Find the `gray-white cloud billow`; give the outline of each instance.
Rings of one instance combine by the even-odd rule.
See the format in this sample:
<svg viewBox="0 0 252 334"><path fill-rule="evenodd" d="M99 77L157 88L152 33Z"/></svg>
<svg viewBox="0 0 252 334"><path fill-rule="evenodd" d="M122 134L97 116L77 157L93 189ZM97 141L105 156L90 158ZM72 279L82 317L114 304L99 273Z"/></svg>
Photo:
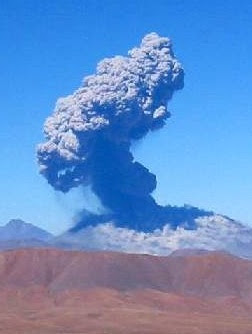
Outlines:
<svg viewBox="0 0 252 334"><path fill-rule="evenodd" d="M188 229L181 225L174 229L168 224L159 229L149 232L137 231L132 229L117 227L111 222L86 227L75 233L67 232L56 238L56 244L62 247L79 250L107 250L131 253L138 253L167 256L176 251L175 255L195 254L204 250L213 251L224 251L241 257L252 258L252 231L251 227L244 225L239 222L224 216L214 214L207 216L203 216L195 219L195 229Z"/></svg>
<svg viewBox="0 0 252 334"><path fill-rule="evenodd" d="M38 146L37 155L41 173L56 190L67 192L73 187L90 185L93 191L99 198L104 207L109 211L119 226L133 226L137 229L152 230L161 226L167 222L166 209L158 205L151 195L156 187L156 176L140 163L135 161L130 149L132 142L141 139L149 132L163 127L166 120L170 115L167 106L175 91L182 89L184 84L184 70L173 53L171 41L154 33L150 33L144 37L139 47L133 49L128 52L128 56L118 56L104 59L98 64L96 74L84 78L83 85L71 95L58 100L54 112L45 122L44 129L46 141ZM78 226L87 224L84 218Z"/></svg>

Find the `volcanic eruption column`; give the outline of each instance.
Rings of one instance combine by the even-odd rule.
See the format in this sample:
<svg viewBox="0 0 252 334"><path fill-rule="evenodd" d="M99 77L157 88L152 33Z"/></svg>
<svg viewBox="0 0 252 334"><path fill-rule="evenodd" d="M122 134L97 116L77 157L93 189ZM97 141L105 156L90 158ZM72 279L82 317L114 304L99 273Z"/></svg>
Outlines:
<svg viewBox="0 0 252 334"><path fill-rule="evenodd" d="M38 146L37 155L41 173L56 190L67 192L73 187L90 185L93 191L100 199L103 204L122 226L130 221L138 225L150 224L155 220L159 220L161 207L156 203L151 194L156 187L156 177L146 167L135 161L130 150L131 143L144 137L148 132L163 127L170 114L167 109L167 104L175 91L183 88L184 80L184 70L173 53L171 41L154 33L150 33L143 38L140 47L131 49L126 57L120 56L104 59L98 64L96 74L84 78L83 85L71 95L58 100L53 114L45 121L44 130L46 141Z"/></svg>

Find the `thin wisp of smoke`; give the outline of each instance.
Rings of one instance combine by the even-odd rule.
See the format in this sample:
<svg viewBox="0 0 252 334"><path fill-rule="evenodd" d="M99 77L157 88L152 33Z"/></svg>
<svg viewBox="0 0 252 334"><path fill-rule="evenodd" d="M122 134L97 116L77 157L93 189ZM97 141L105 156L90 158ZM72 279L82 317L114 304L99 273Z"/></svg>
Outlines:
<svg viewBox="0 0 252 334"><path fill-rule="evenodd" d="M144 228L165 222L165 210L157 204L151 195L156 186L156 176L149 171L146 167L135 161L130 149L132 142L142 138L150 131L161 128L170 116L167 106L175 91L183 88L184 80L184 70L173 53L171 41L152 32L144 37L140 46L129 51L127 56L118 56L102 60L98 65L96 74L84 78L83 85L71 95L58 100L54 112L45 122L44 130L46 141L38 146L37 155L41 173L56 190L67 192L73 187L90 185L93 191L119 224L126 225L130 221L134 221L137 228Z"/></svg>

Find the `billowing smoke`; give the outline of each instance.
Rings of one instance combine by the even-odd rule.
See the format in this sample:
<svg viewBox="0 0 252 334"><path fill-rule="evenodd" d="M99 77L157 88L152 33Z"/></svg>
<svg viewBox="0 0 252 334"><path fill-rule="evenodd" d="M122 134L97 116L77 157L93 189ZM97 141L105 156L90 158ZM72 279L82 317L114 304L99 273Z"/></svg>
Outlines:
<svg viewBox="0 0 252 334"><path fill-rule="evenodd" d="M156 255L168 255L177 250L182 250L176 254L192 254L189 250L197 250L225 251L243 257L252 258L252 228L242 224L234 220L224 216L213 214L212 215L200 217L195 220L195 229L190 230L181 225L175 229L171 229L170 225L165 225L160 229L150 232L137 231L127 228L117 227L112 223L101 224L94 226L89 226L76 233L65 233L58 237L56 241L57 245L71 249L83 250L87 249L98 250L108 250L125 252L130 253L140 253Z"/></svg>
<svg viewBox="0 0 252 334"><path fill-rule="evenodd" d="M134 223L137 229L151 230L160 226L167 221L166 209L157 204L151 195L156 187L156 176L140 163L135 161L130 149L132 142L141 139L149 132L163 127L170 114L167 108L167 104L175 91L183 88L184 74L183 69L173 53L171 41L167 38L161 37L154 33L144 36L140 46L129 51L126 57L120 56L104 59L98 64L96 74L84 78L83 85L71 95L58 100L54 112L45 122L44 130L46 142L38 146L37 155L41 173L56 190L67 192L73 187L90 185L92 190L96 194L115 221L122 226ZM83 225L88 223L83 221Z"/></svg>

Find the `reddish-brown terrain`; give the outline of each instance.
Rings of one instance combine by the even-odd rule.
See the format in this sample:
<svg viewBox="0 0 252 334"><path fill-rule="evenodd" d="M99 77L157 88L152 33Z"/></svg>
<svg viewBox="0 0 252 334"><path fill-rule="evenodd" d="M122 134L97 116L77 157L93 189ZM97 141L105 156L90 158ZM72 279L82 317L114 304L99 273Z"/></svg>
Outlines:
<svg viewBox="0 0 252 334"><path fill-rule="evenodd" d="M0 332L7 334L49 334L53 333L128 334L210 334L252 334L252 262L221 253L203 253L199 255L161 257L107 252L76 252L47 249L27 249L0 252Z"/></svg>

